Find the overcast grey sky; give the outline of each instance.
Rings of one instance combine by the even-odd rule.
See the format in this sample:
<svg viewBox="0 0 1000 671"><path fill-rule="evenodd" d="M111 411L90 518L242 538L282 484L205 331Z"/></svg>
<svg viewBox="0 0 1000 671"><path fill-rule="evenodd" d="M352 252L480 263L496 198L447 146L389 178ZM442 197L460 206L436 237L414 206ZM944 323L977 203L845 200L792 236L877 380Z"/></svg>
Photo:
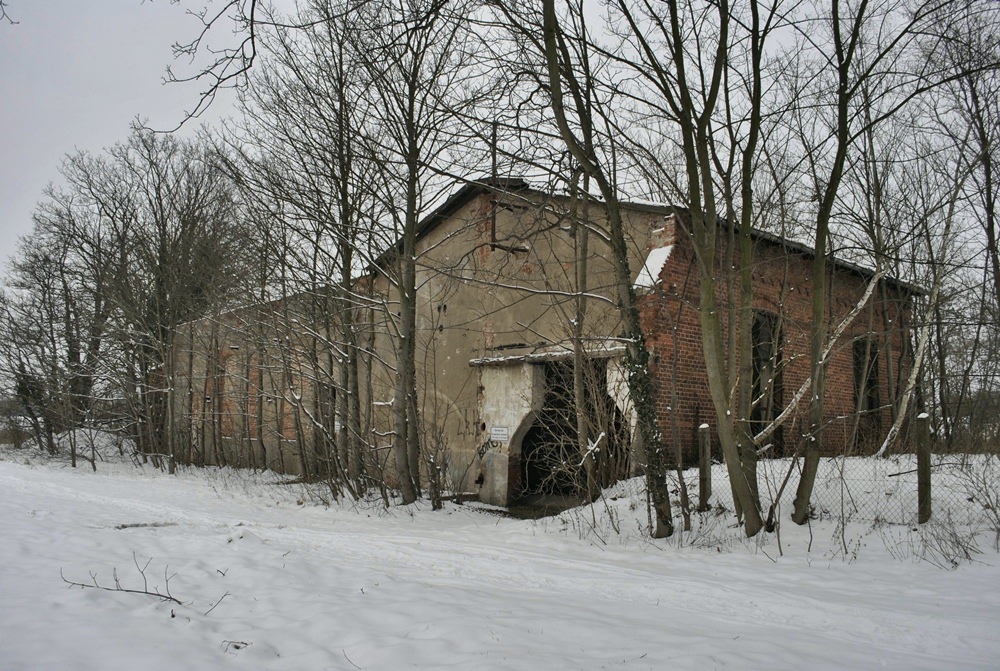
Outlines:
<svg viewBox="0 0 1000 671"><path fill-rule="evenodd" d="M31 231L31 214L47 183L59 180L58 167L64 155L77 149L96 152L125 138L135 117L144 118L153 128L170 129L197 103L198 86L162 85L166 67L174 63L170 46L176 41L193 38L199 24L184 11L205 3L201 0L173 4L166 0L8 0L8 12L17 25L0 24L0 255L5 269L9 256L14 253L17 238ZM214 118L224 111L221 104L209 115ZM176 63L175 72L186 67L186 63Z"/></svg>

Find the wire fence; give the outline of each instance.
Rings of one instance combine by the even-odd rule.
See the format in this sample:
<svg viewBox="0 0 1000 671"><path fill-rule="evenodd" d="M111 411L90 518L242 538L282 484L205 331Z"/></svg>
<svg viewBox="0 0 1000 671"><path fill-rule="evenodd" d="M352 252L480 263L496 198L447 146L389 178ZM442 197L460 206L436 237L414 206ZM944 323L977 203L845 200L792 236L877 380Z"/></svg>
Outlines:
<svg viewBox="0 0 1000 671"><path fill-rule="evenodd" d="M821 459L811 500L813 517L850 521L912 525L918 522L918 479L916 454L897 454L887 457L834 457ZM974 523L985 505L991 511L1000 497L1000 456L985 454L931 455L931 494L932 516L937 519L949 519L962 524ZM784 512L792 509L802 465L790 459L761 460L758 465L758 480L761 503L766 510L774 501ZM709 504L731 510L733 505L727 470L724 465L717 464L712 467L712 495ZM700 499L698 469L687 469L683 474L693 509ZM675 474L673 478L676 503L680 504L680 486Z"/></svg>

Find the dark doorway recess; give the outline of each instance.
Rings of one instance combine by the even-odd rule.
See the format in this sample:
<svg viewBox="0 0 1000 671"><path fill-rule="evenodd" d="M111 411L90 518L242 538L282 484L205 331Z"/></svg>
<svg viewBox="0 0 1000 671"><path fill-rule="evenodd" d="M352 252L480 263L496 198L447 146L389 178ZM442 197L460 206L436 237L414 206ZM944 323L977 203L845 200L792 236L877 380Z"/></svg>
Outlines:
<svg viewBox="0 0 1000 671"><path fill-rule="evenodd" d="M518 480L515 486L511 508L538 507L552 507L564 509L583 502L587 494L587 479L578 438L577 417L573 380L573 365L571 361L544 362L545 391L542 406L534 422L521 441ZM607 390L607 359L590 359L585 370L586 408L590 439L599 441L594 451L596 480L600 487L605 487L628 475L628 441L627 424Z"/></svg>

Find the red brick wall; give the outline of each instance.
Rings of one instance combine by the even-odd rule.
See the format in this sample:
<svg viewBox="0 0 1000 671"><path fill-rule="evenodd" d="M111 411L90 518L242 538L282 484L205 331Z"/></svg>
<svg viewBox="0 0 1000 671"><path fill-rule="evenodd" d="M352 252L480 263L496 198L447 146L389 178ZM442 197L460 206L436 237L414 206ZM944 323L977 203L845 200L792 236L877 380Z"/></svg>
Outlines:
<svg viewBox="0 0 1000 671"><path fill-rule="evenodd" d="M880 442L893 420L892 406L909 371L908 304L897 289L885 284L847 328L833 350L828 368L824 408L823 452L827 455L869 451ZM671 446L677 440L687 462L696 458L696 429L703 422L714 428L718 422L708 389L701 336L698 275L690 240L681 233L661 274L661 286L639 301L657 387L657 414L663 442ZM788 250L774 243L759 240L754 245L753 308L782 315L782 369L783 404L787 404L809 375L809 332L812 319L812 259L800 252ZM878 373L880 410L877 415L881 430L855 436L855 424L858 419L853 347L854 338L870 332L879 348ZM828 311L831 330L847 315L863 293L866 280L856 273L839 267L830 274ZM807 391L795 415L783 424L783 447L775 452L790 454L797 448L807 425L804 418L809 395ZM723 334L725 339L730 312L725 280L718 280L717 300L723 312ZM716 268L725 268L720 252Z"/></svg>

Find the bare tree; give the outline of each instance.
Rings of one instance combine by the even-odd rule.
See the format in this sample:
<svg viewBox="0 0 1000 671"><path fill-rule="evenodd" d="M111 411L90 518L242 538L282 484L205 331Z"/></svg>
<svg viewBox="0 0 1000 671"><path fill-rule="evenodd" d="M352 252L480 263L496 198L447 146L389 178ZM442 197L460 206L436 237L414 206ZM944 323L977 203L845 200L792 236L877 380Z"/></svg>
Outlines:
<svg viewBox="0 0 1000 671"><path fill-rule="evenodd" d="M912 6L902 3L875 7L863 2L857 7L834 1L823 20L829 31L825 36L832 56L819 60L812 82L821 87L817 92L819 108L831 110L826 131L805 141L804 151L809 159L818 199L814 227L813 312L811 342L811 387L809 409L809 436L806 444L804 465L796 496L793 520L802 525L809 516L809 504L821 448L826 367L828 262L831 224L851 152L869 130L892 118L918 97L940 86L954 76L944 71L923 54L939 50L946 43L944 32L954 19L953 3L921 2ZM897 64L909 61L914 65L911 69L899 68ZM820 159L821 153L831 159Z"/></svg>
<svg viewBox="0 0 1000 671"><path fill-rule="evenodd" d="M973 166L971 173L973 192L977 198L976 207L981 214L981 222L986 238L986 257L991 275L996 304L1000 306L1000 253L998 249L998 202L1000 195L997 183L998 165L1000 161L1000 74L997 65L1000 61L1000 38L998 34L1000 19L995 11L989 11L979 3L968 3L960 12L953 23L941 54L936 55L954 78L949 84L945 101L952 106L953 114L971 134L971 148L966 153L968 162ZM957 135L955 127L948 125L953 137Z"/></svg>
<svg viewBox="0 0 1000 671"><path fill-rule="evenodd" d="M115 384L126 404L126 419L133 437L144 452L171 453L171 404L173 338L178 325L203 313L232 284L233 268L240 258L231 251L242 235L233 215L233 199L223 178L208 162L204 151L195 145L137 130L126 143L118 144L101 157L78 153L67 160L63 171L75 200L98 220L101 238L88 241L94 264L110 265L104 298L112 310L110 339L114 344L110 355L118 357Z"/></svg>
<svg viewBox="0 0 1000 671"><path fill-rule="evenodd" d="M648 358L633 287L619 196L607 167L588 138L594 127L593 113L569 55L553 1L543 3L542 27L544 52L553 113L563 141L583 172L595 182L603 198L609 226L611 251L615 274L615 299L622 318L623 338L626 344L629 390L638 418L638 433L647 461L647 483L652 496L656 522L653 537L669 537L674 531L666 478L666 454L659 437L653 405L653 387L648 365ZM564 85L571 91L568 105L563 94Z"/></svg>
<svg viewBox="0 0 1000 671"><path fill-rule="evenodd" d="M294 17L295 28L277 28L256 38L267 57L252 75L244 98L244 128L226 139L227 169L242 188L246 202L271 200L283 204L279 217L266 210L256 220L265 238L287 238L288 243L275 250L275 265L295 279L279 293L308 297L313 309L288 329L312 332L313 342L308 355L316 376L313 403L319 403L324 389L334 396L336 420L313 426L313 435L325 443L321 450L337 482L357 491L363 469L360 349L357 318L368 306L365 298L355 293L355 280L361 263L372 263L371 247L385 247L388 238L372 209L373 195L368 185L373 179L375 166L363 141L370 103L357 50L362 46L358 31L332 3L314 2ZM319 417L318 405L308 411L311 418Z"/></svg>
<svg viewBox="0 0 1000 671"><path fill-rule="evenodd" d="M95 212L82 203L79 194L50 187L35 213L33 232L21 241L21 254L12 264L3 320L6 372L39 440L43 438L48 450L55 450L54 434L96 420L99 388L106 375L102 360L107 348L106 341L113 306L108 295L114 272L113 258L108 253L111 241L101 227ZM70 434L71 461L75 467L77 458L75 436Z"/></svg>
<svg viewBox="0 0 1000 671"><path fill-rule="evenodd" d="M453 96L458 92L461 72L457 58L467 31L461 8L440 0L429 0L404 5L365 6L360 14L369 28L359 35L366 58L362 63L373 97L372 114L367 137L372 155L381 162L381 169L373 182L399 241L384 268L392 270L388 278L395 288L398 317L390 318L395 344L394 444L396 473L405 503L419 496L421 460L416 364L417 270L416 243L420 218L429 203L434 201L434 186L444 152L452 137L448 132L456 107Z"/></svg>

